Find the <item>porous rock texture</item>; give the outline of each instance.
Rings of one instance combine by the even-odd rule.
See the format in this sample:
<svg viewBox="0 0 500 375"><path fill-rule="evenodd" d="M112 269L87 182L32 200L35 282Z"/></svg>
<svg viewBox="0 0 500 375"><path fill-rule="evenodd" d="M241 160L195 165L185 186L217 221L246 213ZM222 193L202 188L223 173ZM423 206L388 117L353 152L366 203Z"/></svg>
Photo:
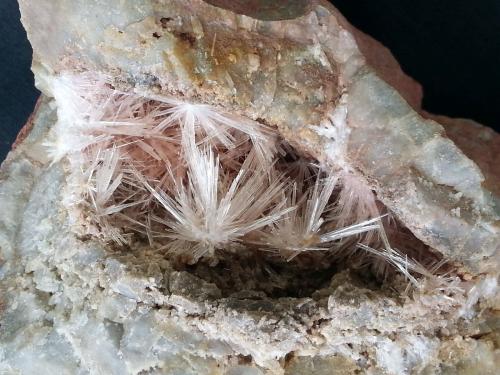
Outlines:
<svg viewBox="0 0 500 375"><path fill-rule="evenodd" d="M293 9L276 2L276 8L262 12L259 1L245 2L158 0L20 0L22 18L34 50L33 70L43 95L26 131L0 169L1 326L0 331L0 373L11 374L378 374L495 374L500 365L499 336L498 245L498 134L477 124L433 116L420 111L421 87L403 74L387 50L349 25L333 6L321 1L298 1ZM289 291L273 295L249 284L263 269L241 270L230 289L189 269L176 269L167 258L140 242L123 249L77 234L66 204L70 195L68 162L50 160L45 149L46 137L57 120L57 102L52 98L51 81L62 72L98 71L113 77L115 86L124 90L155 95L181 96L190 101L209 104L277 128L282 136L302 152L327 165L357 173L371 185L378 197L414 235L441 254L457 270L454 288L423 288L406 295L404 278L395 278L380 286L346 270L332 273L328 282L314 285L310 294L298 296ZM221 268L220 278L230 278L233 271ZM283 269L280 278L294 271Z"/></svg>

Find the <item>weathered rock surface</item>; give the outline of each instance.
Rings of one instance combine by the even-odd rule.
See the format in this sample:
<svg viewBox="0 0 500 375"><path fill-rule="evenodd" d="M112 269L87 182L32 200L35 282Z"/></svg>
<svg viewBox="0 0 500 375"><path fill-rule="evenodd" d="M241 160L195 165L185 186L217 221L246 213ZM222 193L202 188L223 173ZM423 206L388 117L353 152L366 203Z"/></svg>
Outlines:
<svg viewBox="0 0 500 375"><path fill-rule="evenodd" d="M280 9L268 20L257 20L198 1L40 0L36 3L20 0L23 19L34 48L34 72L44 95L25 134L0 169L0 284L2 308L0 316L0 374L349 374L353 373L382 374L495 374L500 365L498 271L490 266L498 265L498 170L495 162L498 134L436 117L445 127L449 140L440 124L419 115L420 87L402 73L388 52L347 24L334 8L321 2L297 2L302 5L284 15ZM258 290L243 290L237 280L231 292L186 270L176 270L164 256L139 243L129 249L117 249L74 233L66 204L68 197L68 164L64 161L51 163L43 143L58 117L49 82L59 71L88 69L112 74L118 87L158 95L183 95L191 100L208 103L277 127L290 142L334 168L345 168L362 174L376 190L379 198L422 240L439 250L446 258L485 274L456 278L446 290L430 287L405 296L405 279L396 278L380 288L345 271L336 273L308 297L274 296ZM253 278L253 271L238 277ZM221 277L229 278L230 271L224 270ZM246 7L233 10L246 14Z"/></svg>
<svg viewBox="0 0 500 375"><path fill-rule="evenodd" d="M486 127L472 120L464 119L457 119L449 118L444 116L430 115L430 117L444 126L447 137L451 139L461 150L468 157L476 163L485 177L484 187L493 193L497 200L500 195L500 134L496 133L493 129Z"/></svg>

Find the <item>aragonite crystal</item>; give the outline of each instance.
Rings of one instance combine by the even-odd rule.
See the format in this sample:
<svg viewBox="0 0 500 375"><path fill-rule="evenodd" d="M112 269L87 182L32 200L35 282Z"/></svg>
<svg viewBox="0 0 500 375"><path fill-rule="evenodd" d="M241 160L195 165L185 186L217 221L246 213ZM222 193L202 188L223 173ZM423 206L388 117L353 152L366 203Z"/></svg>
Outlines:
<svg viewBox="0 0 500 375"><path fill-rule="evenodd" d="M42 96L28 125L0 170L0 283L2 291L0 373L11 374L464 374L495 374L500 365L498 265L499 231L499 135L475 123L432 115L420 110L421 87L403 73L387 49L351 26L330 4L323 1L127 0L19 0L23 21L34 50L33 70Z"/></svg>

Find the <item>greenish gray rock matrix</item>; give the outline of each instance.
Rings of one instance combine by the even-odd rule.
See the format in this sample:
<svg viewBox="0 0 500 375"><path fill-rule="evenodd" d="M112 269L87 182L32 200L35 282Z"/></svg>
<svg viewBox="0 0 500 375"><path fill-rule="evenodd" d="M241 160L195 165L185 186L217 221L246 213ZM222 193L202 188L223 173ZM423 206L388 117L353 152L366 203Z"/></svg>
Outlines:
<svg viewBox="0 0 500 375"><path fill-rule="evenodd" d="M421 110L421 86L403 73L387 49L350 25L334 7L322 0L280 1L164 0L19 0L23 23L33 48L33 72L42 97L0 171L0 374L497 374L500 367L500 294L498 285L500 234L500 135L470 120L445 118Z"/></svg>

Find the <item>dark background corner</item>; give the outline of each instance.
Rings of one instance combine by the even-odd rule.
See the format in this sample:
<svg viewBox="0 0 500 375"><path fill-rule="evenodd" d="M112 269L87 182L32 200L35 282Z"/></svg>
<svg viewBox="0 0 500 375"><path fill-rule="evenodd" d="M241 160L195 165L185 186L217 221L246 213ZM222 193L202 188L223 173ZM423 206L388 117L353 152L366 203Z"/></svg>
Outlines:
<svg viewBox="0 0 500 375"><path fill-rule="evenodd" d="M500 75L500 0L482 0L474 2L459 0L424 0L414 1L392 0L333 0L332 2L352 24L389 47L406 72L422 84L424 88L424 108L431 112L450 116L471 118L500 131L500 105L499 101ZM0 161L4 159L17 134L31 113L39 93L34 87L33 76L30 69L32 51L20 22L20 16L16 0L0 0L0 7L0 123Z"/></svg>
<svg viewBox="0 0 500 375"><path fill-rule="evenodd" d="M424 91L423 108L430 112L455 117L471 118L500 132L500 1L494 0L467 1L461 0L421 0L415 1L393 0L330 0L352 24L381 42L388 47L399 62L405 72L422 84Z"/></svg>
<svg viewBox="0 0 500 375"><path fill-rule="evenodd" d="M20 17L17 0L0 0L0 117L0 162L3 161L18 133L27 120L33 109L39 95L39 91L35 89L33 75L30 69L32 56L30 45L26 38L26 34L20 22Z"/></svg>

